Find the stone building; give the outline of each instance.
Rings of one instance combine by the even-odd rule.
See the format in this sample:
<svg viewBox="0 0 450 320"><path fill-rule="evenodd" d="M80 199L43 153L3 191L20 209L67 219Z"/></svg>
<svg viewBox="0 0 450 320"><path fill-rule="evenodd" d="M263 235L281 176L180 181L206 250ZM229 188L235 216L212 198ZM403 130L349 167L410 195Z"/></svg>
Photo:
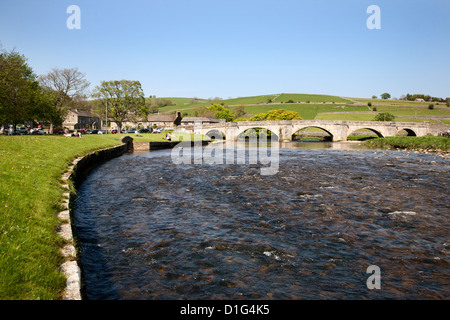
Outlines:
<svg viewBox="0 0 450 320"><path fill-rule="evenodd" d="M147 125L150 127L155 127L174 128L179 125L180 125L182 120L180 112L175 113L177 114L152 114L148 115L147 121Z"/></svg>
<svg viewBox="0 0 450 320"><path fill-rule="evenodd" d="M70 110L66 118L63 123L63 128L69 130L90 129L100 129L100 125L101 125L99 117L87 111L75 110Z"/></svg>
<svg viewBox="0 0 450 320"><path fill-rule="evenodd" d="M147 119L143 119L135 121L126 121L122 123L122 128L145 128L162 127L166 129L175 129L175 127L181 124L181 115L178 111L176 114L152 114L148 115ZM117 124L111 119L109 119L109 127L104 129L118 129Z"/></svg>

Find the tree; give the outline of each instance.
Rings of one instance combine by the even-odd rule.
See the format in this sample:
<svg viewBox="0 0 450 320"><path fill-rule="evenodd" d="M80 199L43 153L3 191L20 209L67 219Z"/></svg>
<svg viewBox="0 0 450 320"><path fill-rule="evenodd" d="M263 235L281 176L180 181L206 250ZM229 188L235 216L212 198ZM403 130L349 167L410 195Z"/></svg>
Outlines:
<svg viewBox="0 0 450 320"><path fill-rule="evenodd" d="M284 109L278 109L276 110L271 110L265 113L256 114L250 118L250 121L255 121L274 120L302 120L302 118L298 112L286 110Z"/></svg>
<svg viewBox="0 0 450 320"><path fill-rule="evenodd" d="M377 97L378 96L374 95L373 94L372 99L377 99Z"/></svg>
<svg viewBox="0 0 450 320"><path fill-rule="evenodd" d="M47 74L39 76L39 82L43 88L54 92L55 98L55 109L54 117L51 121L51 128L55 124L61 124L64 120L69 110L75 107L87 98L87 90L90 84L85 78L85 74L79 72L77 68L65 69L59 69L55 68Z"/></svg>
<svg viewBox="0 0 450 320"><path fill-rule="evenodd" d="M379 113L379 114L375 116L374 121L393 121L395 120L395 116L389 113Z"/></svg>
<svg viewBox="0 0 450 320"><path fill-rule="evenodd" d="M238 118L243 117L245 114L245 107L243 106L238 106L233 109L233 113L237 119Z"/></svg>
<svg viewBox="0 0 450 320"><path fill-rule="evenodd" d="M192 115L195 117L214 117L214 111L210 111L206 106L201 106L194 109L193 108Z"/></svg>
<svg viewBox="0 0 450 320"><path fill-rule="evenodd" d="M123 80L119 81L102 81L100 85L95 88L93 96L99 98L100 98L103 109L110 118L117 124L119 131L121 130L124 122L129 121L135 121L148 115L148 108L145 103L145 97L139 81Z"/></svg>
<svg viewBox="0 0 450 320"><path fill-rule="evenodd" d="M214 111L214 118L219 119L224 119L227 121L225 122L230 122L234 120L235 116L232 114L230 110L221 105L217 104L212 104L206 109L209 111Z"/></svg>
<svg viewBox="0 0 450 320"><path fill-rule="evenodd" d="M17 123L34 120L35 116L35 105L39 98L41 91L36 76L33 71L28 65L24 56L14 51L8 52L4 51L0 53L0 123L7 124L11 124L15 127Z"/></svg>
<svg viewBox="0 0 450 320"><path fill-rule="evenodd" d="M382 95L381 93L381 98L387 100L385 99L390 99L391 97L392 96L388 93L383 93Z"/></svg>

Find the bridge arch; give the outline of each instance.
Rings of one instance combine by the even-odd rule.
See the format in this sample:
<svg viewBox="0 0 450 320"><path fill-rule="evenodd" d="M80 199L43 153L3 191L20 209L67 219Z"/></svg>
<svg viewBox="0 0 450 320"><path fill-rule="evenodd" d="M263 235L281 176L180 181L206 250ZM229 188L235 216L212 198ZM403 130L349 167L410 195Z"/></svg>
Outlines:
<svg viewBox="0 0 450 320"><path fill-rule="evenodd" d="M279 132L277 132L272 128L261 126L262 127L256 126L251 126L253 127L240 128L236 137L237 140L245 140L249 138L253 138L249 135L254 135L256 132L256 138L258 138L261 129L266 131L268 135L267 140L271 140L272 135L276 137L275 141L276 140L279 141L280 135L279 137Z"/></svg>
<svg viewBox="0 0 450 320"><path fill-rule="evenodd" d="M330 131L332 130L328 130L320 126L305 126L301 127L296 127L294 128L292 133L291 140L295 140L295 136L297 135L298 136L300 132L307 130L310 128L316 129L320 129L321 130L317 132L319 136L320 135L320 131L325 133L329 135L327 136L325 136L324 140L331 141L333 141L335 135ZM308 134L312 136L315 134L313 133L312 134Z"/></svg>
<svg viewBox="0 0 450 320"><path fill-rule="evenodd" d="M406 136L417 136L417 134L414 130L407 128L402 128L398 130L396 135L401 136L405 135L404 132L406 133Z"/></svg>
<svg viewBox="0 0 450 320"><path fill-rule="evenodd" d="M226 136L224 132L218 129L210 129L204 134L207 136L212 140L216 139L221 140L226 140Z"/></svg>
<svg viewBox="0 0 450 320"><path fill-rule="evenodd" d="M378 130L372 128L368 128L362 127L360 128L352 128L348 130L347 139L348 140L360 140L360 141L378 137L384 137L384 135Z"/></svg>

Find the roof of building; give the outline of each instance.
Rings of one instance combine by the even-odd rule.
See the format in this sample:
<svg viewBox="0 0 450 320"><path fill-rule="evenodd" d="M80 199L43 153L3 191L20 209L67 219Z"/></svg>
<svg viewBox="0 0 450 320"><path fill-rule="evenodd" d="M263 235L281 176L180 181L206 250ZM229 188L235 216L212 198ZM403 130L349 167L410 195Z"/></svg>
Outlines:
<svg viewBox="0 0 450 320"><path fill-rule="evenodd" d="M221 122L220 119L211 118L203 117L184 117L182 120L182 122L206 122L219 123Z"/></svg>
<svg viewBox="0 0 450 320"><path fill-rule="evenodd" d="M176 114L149 114L148 117L148 121L151 122L173 122L176 120L177 116Z"/></svg>

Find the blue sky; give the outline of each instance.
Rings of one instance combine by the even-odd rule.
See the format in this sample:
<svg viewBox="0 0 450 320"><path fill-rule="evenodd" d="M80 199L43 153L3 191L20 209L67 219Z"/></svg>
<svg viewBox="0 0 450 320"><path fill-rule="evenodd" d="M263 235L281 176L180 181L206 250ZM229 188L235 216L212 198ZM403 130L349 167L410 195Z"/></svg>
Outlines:
<svg viewBox="0 0 450 320"><path fill-rule="evenodd" d="M91 83L91 90L103 80L140 80L146 96L175 97L223 98L278 93L307 93L328 94L352 97L370 97L387 91L394 97L409 93L423 93L441 97L450 97L450 0L444 0L257 0L126 0L69 0L0 0L0 45L7 50L14 49L27 57L30 65L37 74L45 74L53 68L78 68ZM370 5L379 5L381 12L381 30L369 30L365 24L370 15L366 11ZM81 11L81 30L68 30L66 21L71 15L65 12L70 5L78 5Z"/></svg>

